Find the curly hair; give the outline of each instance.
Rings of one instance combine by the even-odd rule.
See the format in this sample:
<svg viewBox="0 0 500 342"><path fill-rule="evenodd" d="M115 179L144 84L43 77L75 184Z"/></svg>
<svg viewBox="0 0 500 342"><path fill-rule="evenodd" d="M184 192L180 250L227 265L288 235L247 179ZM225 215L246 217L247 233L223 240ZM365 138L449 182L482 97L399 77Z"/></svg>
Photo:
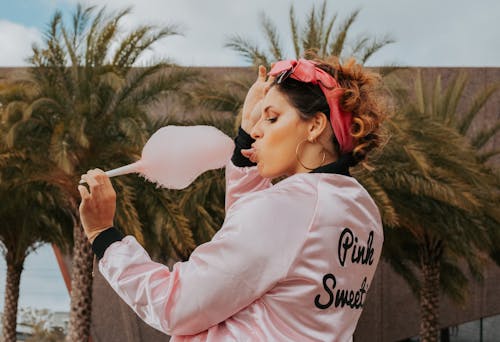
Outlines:
<svg viewBox="0 0 500 342"><path fill-rule="evenodd" d="M342 106L343 110L352 113L352 121L351 132L354 142L351 167L366 159L367 154L382 143L381 124L389 113L388 98L383 90L381 77L378 73L367 70L352 58L342 64L337 57L331 57L325 60L314 59L318 67L332 75L337 81L344 92L340 105ZM273 83L291 102L298 110L302 119L307 120L313 117L316 113L323 112L330 121L330 109L324 95L319 86L311 83L304 83L288 77L282 83ZM336 152L339 156L340 147L337 140L334 136L333 143Z"/></svg>

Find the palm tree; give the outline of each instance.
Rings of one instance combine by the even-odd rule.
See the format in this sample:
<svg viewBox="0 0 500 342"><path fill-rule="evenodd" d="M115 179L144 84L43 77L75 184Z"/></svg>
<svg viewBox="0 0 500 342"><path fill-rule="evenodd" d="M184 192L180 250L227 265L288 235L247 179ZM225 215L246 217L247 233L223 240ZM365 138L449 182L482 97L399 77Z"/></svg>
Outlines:
<svg viewBox="0 0 500 342"><path fill-rule="evenodd" d="M485 128L478 128L475 133L471 128L473 123L479 116L481 110L492 95L498 90L499 84L491 84L487 85L473 96L471 105L462 113L457 110L460 106L460 102L465 98L464 90L468 80L467 75L462 72L453 77L446 89L442 88L440 74L435 78L434 82L427 82L425 87L419 72L415 81L415 94L416 100L413 108L422 113L426 113L434 119L455 130L466 139L473 149L474 156L476 160L476 166L484 178L490 179L490 187L483 190L479 195L483 209L482 219L490 223L487 227L487 232L491 241L486 251L495 262L500 265L500 259L498 255L498 243L500 235L498 231L499 211L494 205L500 198L500 181L499 174L488 163L489 159L499 154L500 150L485 150L485 145L500 131L500 120L494 119L493 123ZM481 279L480 273L477 278Z"/></svg>
<svg viewBox="0 0 500 342"><path fill-rule="evenodd" d="M20 278L26 256L45 242L53 243L66 251L71 236L71 232L76 220L74 216L75 206L64 189L50 183L50 177L57 177L64 176L63 172L57 173L38 168L41 163L34 163L32 158L7 152L1 155L2 162L1 169L0 197L3 204L0 210L1 223L0 230L1 249L6 261L7 270L3 324L3 331L4 341L16 341L16 328ZM42 172L47 172L45 181L38 175Z"/></svg>
<svg viewBox="0 0 500 342"><path fill-rule="evenodd" d="M283 46L276 26L265 14L261 15L261 26L268 45L264 48L240 35L234 35L229 38L225 46L240 54L248 62L255 67L262 64L269 68L272 62L286 58L316 57L325 58L332 55L338 56L342 58L354 56L362 63L368 61L370 57L385 46L395 41L387 36L380 38L364 35L355 40L349 39L350 30L357 19L360 11L356 10L334 29L337 22L338 14L328 15L327 2L325 0L319 10L313 5L301 25L295 14L293 5L290 6L289 14L291 37L291 44L294 48L293 53L289 53ZM227 111L237 115L240 111L247 91L255 79L254 73L249 73L242 76L228 76L220 86L214 86L210 81L201 84L194 90L193 95L195 101L214 110ZM394 68L388 67L380 70L384 74L389 74ZM235 122L238 126L240 118Z"/></svg>
<svg viewBox="0 0 500 342"><path fill-rule="evenodd" d="M386 45L395 41L387 36L380 38L363 35L354 40L348 39L351 28L361 11L356 10L334 29L339 14L328 15L327 1L325 0L319 10L313 5L305 18L305 25L301 26L295 14L293 5L290 6L289 15L291 38L291 43L293 47L293 54L284 49L276 26L265 13L261 14L261 26L267 41L267 47L263 48L239 35L232 35L225 45L238 53L254 66L261 64L268 66L274 61L281 60L289 56L297 59L301 57L308 57L311 52L316 56L323 58L334 55L341 58L348 57L354 57L364 64L374 54Z"/></svg>
<svg viewBox="0 0 500 342"><path fill-rule="evenodd" d="M72 19L70 28L65 25L60 12L56 12L51 21L42 46L35 46L30 60L33 66L32 77L37 86L37 96L9 132L10 138L22 147L49 158L72 179L73 184L77 184L81 174L94 167L109 169L137 160L149 133L146 128L149 107L165 95L179 90L182 84L194 77L194 72L172 67L165 59L146 66L138 67L138 59L156 42L164 38L178 33L174 26L158 28L146 24L125 33L121 24L124 17L130 13L129 8L110 15L103 9L78 5ZM92 253L81 228L77 226L74 230L73 262L69 341L88 341L92 296ZM117 207L116 224L128 234L134 234L142 243L144 236L139 216L135 207L136 195L127 178L119 178L114 181L119 197ZM79 201L77 195L72 200ZM183 218L173 217L173 221Z"/></svg>
<svg viewBox="0 0 500 342"><path fill-rule="evenodd" d="M485 128L481 128L474 132L472 130L472 126L474 122L480 115L482 110L490 98L500 88L500 83L493 83L487 85L473 96L470 105L462 111L457 110L466 95L464 91L468 81L467 73L463 72L459 73L451 79L447 87L443 89L442 84L441 75L437 75L433 82L424 82L420 71L414 81L414 90L415 102L411 102L412 109L427 114L436 120L454 129L461 135L468 138L470 144L476 152L479 162L486 163L492 158L500 154L500 149L484 151L485 147L491 139L495 137L500 130L500 119L494 119L492 124Z"/></svg>
<svg viewBox="0 0 500 342"><path fill-rule="evenodd" d="M436 341L439 335L439 302L441 292L462 305L465 301L467 278L459 266L464 260L472 277L481 279L482 269L489 252L494 250L494 241L499 241L498 225L500 221L500 211L491 205L493 197L498 199L499 178L483 165L474 148L451 122L462 116L456 112L457 88L454 82L442 96L439 81L430 100L420 91L416 91L416 103L408 101L408 96L402 96L401 114L390 121L391 140L377 159L377 170L372 173L360 172L362 181L368 179L379 186L388 196L397 214L397 225L385 223L386 239L384 247L384 256L398 273L404 277L420 299L421 313L421 338L426 341ZM484 92L479 94L467 113L478 112L493 90L489 88ZM442 111L448 113L447 120L438 119ZM421 79L416 77L416 89L421 90Z"/></svg>
<svg viewBox="0 0 500 342"><path fill-rule="evenodd" d="M74 216L76 206L69 195L68 190L71 184L64 173L57 169L49 162L41 160L40 156L29 156L11 149L3 151L0 155L0 195L3 205L0 211L1 222L0 233L1 249L6 261L7 267L5 302L3 321L3 335L5 341L15 341L20 279L26 257L44 243L53 243L63 250L67 250L71 239L71 232L76 220Z"/></svg>
<svg viewBox="0 0 500 342"><path fill-rule="evenodd" d="M0 91L0 131L2 138L0 142L0 196L3 204L0 210L0 232L1 250L5 258L7 266L5 301L3 320L3 335L5 341L15 341L20 279L25 258L42 244L48 242L54 244L66 251L71 244L71 232L76 220L74 215L76 203L70 199L75 193L74 188L67 176L52 163L43 156L19 149L11 144L6 133L29 107L29 100L34 93L33 84L22 82L8 82L1 84Z"/></svg>

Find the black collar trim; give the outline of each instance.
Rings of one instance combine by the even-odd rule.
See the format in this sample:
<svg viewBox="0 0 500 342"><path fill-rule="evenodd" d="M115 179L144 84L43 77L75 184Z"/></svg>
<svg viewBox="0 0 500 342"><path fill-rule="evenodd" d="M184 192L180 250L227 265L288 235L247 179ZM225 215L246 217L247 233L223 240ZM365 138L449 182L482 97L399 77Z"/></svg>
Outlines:
<svg viewBox="0 0 500 342"><path fill-rule="evenodd" d="M349 170L349 166L352 166L353 158L351 154L347 154L349 155L344 155L340 157L337 161L321 166L311 171L310 173L325 173L338 174L351 177Z"/></svg>

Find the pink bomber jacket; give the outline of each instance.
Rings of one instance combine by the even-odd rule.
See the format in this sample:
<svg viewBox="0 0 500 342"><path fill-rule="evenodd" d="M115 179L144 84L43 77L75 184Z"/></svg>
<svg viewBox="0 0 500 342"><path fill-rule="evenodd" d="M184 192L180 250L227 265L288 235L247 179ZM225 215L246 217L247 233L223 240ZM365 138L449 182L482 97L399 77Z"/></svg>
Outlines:
<svg viewBox="0 0 500 342"><path fill-rule="evenodd" d="M210 242L201 245L193 251L188 261L176 263L171 270L164 265L152 261L147 253L131 235L109 245L99 263L100 271L120 297L149 325L171 336L173 341L351 341L381 254L383 239L382 225L378 209L366 190L353 177L328 173L302 173L291 176L274 185L260 177L256 167L237 167L230 161L226 167L226 217L222 227Z"/></svg>

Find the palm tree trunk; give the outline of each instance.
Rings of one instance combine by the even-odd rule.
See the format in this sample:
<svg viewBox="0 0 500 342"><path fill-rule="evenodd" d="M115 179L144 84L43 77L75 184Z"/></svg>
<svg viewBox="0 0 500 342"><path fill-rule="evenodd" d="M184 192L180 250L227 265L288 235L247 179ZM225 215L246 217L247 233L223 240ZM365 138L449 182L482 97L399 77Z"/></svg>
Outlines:
<svg viewBox="0 0 500 342"><path fill-rule="evenodd" d="M18 309L19 290L21 274L23 269L24 258L20 261L16 261L13 252L8 251L6 256L7 270L4 305L3 324L3 342L16 342L17 313Z"/></svg>
<svg viewBox="0 0 500 342"><path fill-rule="evenodd" d="M439 304L440 286L439 282L440 270L440 261L442 253L442 245L440 241L432 247L427 246L426 251L421 259L422 281L422 286L420 290L420 336L422 342L437 342L439 339Z"/></svg>
<svg viewBox="0 0 500 342"><path fill-rule="evenodd" d="M77 226L74 230L74 244L72 264L71 298L70 319L69 329L67 337L67 340L73 342L89 342L90 333L92 302L92 286L93 280L92 276L93 258L93 253L86 237L81 227Z"/></svg>

